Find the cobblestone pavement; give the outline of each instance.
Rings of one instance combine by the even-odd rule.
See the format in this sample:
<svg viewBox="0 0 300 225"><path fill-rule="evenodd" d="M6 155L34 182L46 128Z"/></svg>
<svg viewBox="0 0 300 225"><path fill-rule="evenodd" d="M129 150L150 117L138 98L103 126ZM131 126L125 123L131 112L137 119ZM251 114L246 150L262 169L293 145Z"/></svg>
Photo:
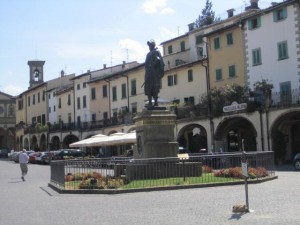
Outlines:
<svg viewBox="0 0 300 225"><path fill-rule="evenodd" d="M87 195L59 194L47 187L50 175L49 166L37 165L29 165L29 173L25 182L21 181L20 169L19 164L10 161L0 160L0 225L66 225L70 224L79 225L109 224L118 225L146 225L150 224L159 225L202 225L225 225L229 224L258 225L280 225L285 224L300 225L300 215L297 206L300 202L300 172L295 171L291 166L284 166L277 169L278 179L258 184L249 184L249 203L251 212L244 214L232 214L232 206L238 204L245 204L245 192L244 185L202 188L194 189L162 191L132 193L112 195Z"/></svg>

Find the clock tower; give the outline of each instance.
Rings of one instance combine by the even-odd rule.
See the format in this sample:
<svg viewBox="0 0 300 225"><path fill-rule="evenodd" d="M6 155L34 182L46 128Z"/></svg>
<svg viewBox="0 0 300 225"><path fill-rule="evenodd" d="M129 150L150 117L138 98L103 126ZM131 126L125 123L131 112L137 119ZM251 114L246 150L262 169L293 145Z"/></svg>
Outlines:
<svg viewBox="0 0 300 225"><path fill-rule="evenodd" d="M40 84L44 82L43 77L43 67L45 63L45 61L34 60L32 61L28 61L28 63L30 70L30 78L29 85L30 83L29 89Z"/></svg>

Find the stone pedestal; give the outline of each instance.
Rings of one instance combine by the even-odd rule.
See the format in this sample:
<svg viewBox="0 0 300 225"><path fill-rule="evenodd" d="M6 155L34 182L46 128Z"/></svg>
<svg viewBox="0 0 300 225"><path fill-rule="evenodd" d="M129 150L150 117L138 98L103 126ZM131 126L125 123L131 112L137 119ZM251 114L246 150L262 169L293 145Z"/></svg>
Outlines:
<svg viewBox="0 0 300 225"><path fill-rule="evenodd" d="M173 157L177 157L178 151L178 143L175 139L174 134L175 123L176 115L167 110L159 109L155 109L151 110L145 109L139 115L134 118L134 121L136 125L136 129L137 143L135 147L133 157L136 158L150 158Z"/></svg>

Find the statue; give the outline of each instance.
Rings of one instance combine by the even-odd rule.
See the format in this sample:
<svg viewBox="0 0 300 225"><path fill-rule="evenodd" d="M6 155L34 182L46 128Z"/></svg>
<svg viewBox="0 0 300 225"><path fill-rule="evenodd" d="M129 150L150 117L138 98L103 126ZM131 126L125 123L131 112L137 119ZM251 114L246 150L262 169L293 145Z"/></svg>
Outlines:
<svg viewBox="0 0 300 225"><path fill-rule="evenodd" d="M146 57L145 64L145 71L144 92L146 96L147 94L148 100L149 102L148 107L152 107L152 96L154 100L154 106L158 106L158 94L161 87L160 83L161 79L164 75L164 68L165 64L164 63L161 55L157 48L155 48L155 40L151 40L147 42L147 43L149 47L149 52Z"/></svg>

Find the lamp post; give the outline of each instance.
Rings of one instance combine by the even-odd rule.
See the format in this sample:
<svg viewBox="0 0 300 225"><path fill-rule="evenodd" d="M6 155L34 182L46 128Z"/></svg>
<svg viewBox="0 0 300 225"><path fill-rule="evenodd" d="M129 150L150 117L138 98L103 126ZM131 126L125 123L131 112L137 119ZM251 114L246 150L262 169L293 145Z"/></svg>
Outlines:
<svg viewBox="0 0 300 225"><path fill-rule="evenodd" d="M204 68L205 66L206 79L207 94L208 110L208 116L210 123L211 144L211 151L214 151L215 147L214 138L214 125L212 113L212 105L210 91L211 90L210 86L210 82L209 63L209 43L206 41L202 40L202 41L205 45L206 51L206 65L204 64L204 60L202 58L201 64Z"/></svg>

